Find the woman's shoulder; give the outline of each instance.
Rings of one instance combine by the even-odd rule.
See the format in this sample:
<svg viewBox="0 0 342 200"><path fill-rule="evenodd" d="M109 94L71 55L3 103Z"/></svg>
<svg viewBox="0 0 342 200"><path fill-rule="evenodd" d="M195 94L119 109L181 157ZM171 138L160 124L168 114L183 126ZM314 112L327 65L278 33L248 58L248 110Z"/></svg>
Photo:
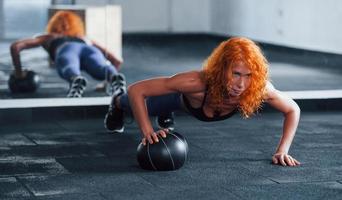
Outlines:
<svg viewBox="0 0 342 200"><path fill-rule="evenodd" d="M178 73L174 75L174 76L187 78L197 80L201 80L203 75L203 72L200 70L193 70L191 71L187 71Z"/></svg>
<svg viewBox="0 0 342 200"><path fill-rule="evenodd" d="M46 40L51 40L62 37L62 35L56 34L48 34L44 33L46 34L42 33L44 34L38 34L34 35L34 37L32 38Z"/></svg>
<svg viewBox="0 0 342 200"><path fill-rule="evenodd" d="M171 77L170 77L171 79L170 80L178 85L180 85L183 87L188 88L186 89L190 91L194 90L197 91L201 91L205 89L205 84L202 78L202 72L200 71L188 71L184 72L178 73Z"/></svg>
<svg viewBox="0 0 342 200"><path fill-rule="evenodd" d="M172 79L176 80L180 80L182 82L190 82L194 84L198 84L202 85L204 84L203 75L202 71L194 70L193 71L189 71L183 72L178 73L170 77Z"/></svg>
<svg viewBox="0 0 342 200"><path fill-rule="evenodd" d="M272 99L277 95L278 91L270 81L267 81L264 94L264 100L267 100L265 101Z"/></svg>

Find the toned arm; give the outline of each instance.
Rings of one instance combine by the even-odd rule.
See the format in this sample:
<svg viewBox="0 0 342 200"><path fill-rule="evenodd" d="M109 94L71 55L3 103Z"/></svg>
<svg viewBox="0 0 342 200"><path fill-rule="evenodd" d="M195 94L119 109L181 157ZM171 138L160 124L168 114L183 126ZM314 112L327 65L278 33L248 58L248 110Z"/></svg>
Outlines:
<svg viewBox="0 0 342 200"><path fill-rule="evenodd" d="M48 35L43 35L35 38L26 39L17 41L11 44L10 49L10 51L12 59L13 64L15 68L15 73L16 77L22 77L22 67L20 57L20 52L25 49L28 49L40 46L52 37Z"/></svg>
<svg viewBox="0 0 342 200"><path fill-rule="evenodd" d="M271 83L268 83L267 88L266 102L276 109L283 113L284 117L282 138L281 138L275 154L272 159L275 164L294 166L300 163L290 156L288 154L290 147L296 132L300 117L300 109L298 105L294 102L295 101L283 93L275 89Z"/></svg>
<svg viewBox="0 0 342 200"><path fill-rule="evenodd" d="M201 79L201 72L195 71L190 72L180 73L170 77L162 77L145 80L137 82L128 87L128 92L129 98L132 110L135 118L145 138L152 144L153 140L158 143L158 139L152 127L152 125L149 119L147 108L145 102L145 98L151 96L156 96L171 93L177 92L182 93L189 93L203 91L205 87Z"/></svg>

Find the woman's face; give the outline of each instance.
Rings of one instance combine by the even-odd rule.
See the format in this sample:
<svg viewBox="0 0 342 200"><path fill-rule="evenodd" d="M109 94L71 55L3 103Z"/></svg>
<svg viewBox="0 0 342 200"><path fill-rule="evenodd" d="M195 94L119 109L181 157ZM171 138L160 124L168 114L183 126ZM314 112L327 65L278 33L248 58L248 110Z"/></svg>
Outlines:
<svg viewBox="0 0 342 200"><path fill-rule="evenodd" d="M251 72L249 68L242 62L238 62L232 67L231 74L231 79L228 85L227 85L229 93L229 96L235 97L239 96L248 88L250 84Z"/></svg>

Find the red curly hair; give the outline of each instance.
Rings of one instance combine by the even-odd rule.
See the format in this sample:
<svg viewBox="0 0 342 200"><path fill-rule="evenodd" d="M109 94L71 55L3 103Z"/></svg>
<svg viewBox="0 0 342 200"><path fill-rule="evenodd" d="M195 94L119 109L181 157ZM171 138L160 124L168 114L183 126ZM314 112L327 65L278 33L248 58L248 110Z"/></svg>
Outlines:
<svg viewBox="0 0 342 200"><path fill-rule="evenodd" d="M266 85L268 78L268 63L261 50L254 42L249 39L241 37L234 37L225 41L224 41L213 51L204 64L203 68L204 74L203 78L208 86L208 92L212 99L212 103L216 104L220 104L223 102L225 94L228 94L228 90L227 86L232 78L232 68L236 62L242 62L252 71L250 85L242 94L240 98L239 109L243 117L247 118L249 117L260 108L264 98Z"/></svg>
<svg viewBox="0 0 342 200"><path fill-rule="evenodd" d="M75 13L71 11L57 11L52 17L49 21L47 26L46 29L47 33L52 34L50 33L62 34L67 36L76 37L82 37L85 35L84 24L80 16Z"/></svg>

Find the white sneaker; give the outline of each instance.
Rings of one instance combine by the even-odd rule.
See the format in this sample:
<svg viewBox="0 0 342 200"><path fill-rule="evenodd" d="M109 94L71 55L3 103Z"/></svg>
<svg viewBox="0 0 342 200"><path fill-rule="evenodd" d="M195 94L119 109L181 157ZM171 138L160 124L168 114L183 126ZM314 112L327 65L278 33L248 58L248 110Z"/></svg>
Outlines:
<svg viewBox="0 0 342 200"><path fill-rule="evenodd" d="M86 88L87 82L85 78L81 76L78 76L74 78L70 85L70 88L67 95L68 98L80 98L82 97L84 92Z"/></svg>

